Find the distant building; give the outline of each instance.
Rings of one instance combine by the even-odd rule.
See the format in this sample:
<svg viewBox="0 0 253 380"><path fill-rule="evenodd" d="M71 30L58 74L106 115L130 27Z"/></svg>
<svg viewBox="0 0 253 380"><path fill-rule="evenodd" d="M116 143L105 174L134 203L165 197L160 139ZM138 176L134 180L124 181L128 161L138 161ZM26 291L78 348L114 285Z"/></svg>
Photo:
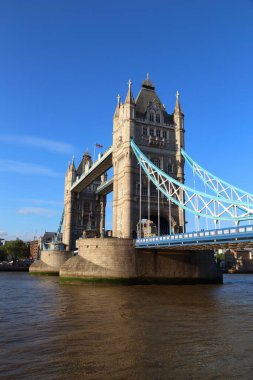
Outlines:
<svg viewBox="0 0 253 380"><path fill-rule="evenodd" d="M39 238L38 242L39 248L39 252L44 249L47 245L54 241L57 237L57 233L55 232L45 232L44 235ZM60 233L58 237L58 239L61 243L62 239L62 233Z"/></svg>
<svg viewBox="0 0 253 380"><path fill-rule="evenodd" d="M5 239L1 238L0 239L0 246L6 245L5 244Z"/></svg>
<svg viewBox="0 0 253 380"><path fill-rule="evenodd" d="M29 244L30 254L30 258L31 256L34 260L38 258L39 254L39 241L37 240L32 240L34 241L30 241Z"/></svg>
<svg viewBox="0 0 253 380"><path fill-rule="evenodd" d="M43 236L40 238L43 243L50 243L54 240L56 236L56 232L45 232Z"/></svg>
<svg viewBox="0 0 253 380"><path fill-rule="evenodd" d="M237 250L235 251L230 249L225 252L224 263L224 269L230 272L247 273L252 273L253 271L253 254L252 250Z"/></svg>

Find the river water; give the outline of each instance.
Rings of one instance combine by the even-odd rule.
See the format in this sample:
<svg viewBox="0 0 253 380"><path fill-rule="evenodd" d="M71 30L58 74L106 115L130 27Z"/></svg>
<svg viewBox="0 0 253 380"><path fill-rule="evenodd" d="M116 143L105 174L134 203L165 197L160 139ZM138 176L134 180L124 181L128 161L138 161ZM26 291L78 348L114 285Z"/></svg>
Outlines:
<svg viewBox="0 0 253 380"><path fill-rule="evenodd" d="M93 284L71 285L61 285L57 277L31 276L27 273L1 273L0 278L0 380L11 379L76 379L136 379L140 380L155 379L253 379L253 275L224 275L224 285L201 285L175 286L169 285L126 286Z"/></svg>

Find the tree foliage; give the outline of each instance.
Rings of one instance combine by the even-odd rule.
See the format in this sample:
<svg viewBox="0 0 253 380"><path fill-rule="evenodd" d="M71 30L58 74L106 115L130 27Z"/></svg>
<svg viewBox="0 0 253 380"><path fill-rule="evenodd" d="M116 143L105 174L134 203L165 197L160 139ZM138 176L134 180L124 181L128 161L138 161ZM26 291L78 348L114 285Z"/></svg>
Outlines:
<svg viewBox="0 0 253 380"><path fill-rule="evenodd" d="M7 255L4 249L4 246L0 246L0 262L5 261L7 259Z"/></svg>
<svg viewBox="0 0 253 380"><path fill-rule="evenodd" d="M15 239L17 240L6 242L5 245L0 248L4 248L2 250L6 256L11 256L13 260L15 260L27 258L29 257L29 248L27 244L21 240L19 239Z"/></svg>

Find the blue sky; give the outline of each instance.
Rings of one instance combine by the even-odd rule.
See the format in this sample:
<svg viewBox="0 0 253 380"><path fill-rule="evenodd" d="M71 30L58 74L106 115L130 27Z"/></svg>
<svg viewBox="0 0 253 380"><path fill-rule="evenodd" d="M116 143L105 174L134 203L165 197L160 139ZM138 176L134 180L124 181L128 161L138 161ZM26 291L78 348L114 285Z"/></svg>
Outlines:
<svg viewBox="0 0 253 380"><path fill-rule="evenodd" d="M173 111L176 91L180 91L182 108L185 114L186 150L200 164L233 184L253 192L252 162L253 120L253 0L146 0L122 2L118 1L42 0L0 0L0 228L0 237L28 239L57 229L63 206L64 175L69 161L73 155L78 163L87 147L93 153L94 144L99 143L108 148L112 141L112 118L118 93L125 98L128 79L133 80L133 93L137 95L147 71L169 113ZM111 226L108 216L107 227Z"/></svg>

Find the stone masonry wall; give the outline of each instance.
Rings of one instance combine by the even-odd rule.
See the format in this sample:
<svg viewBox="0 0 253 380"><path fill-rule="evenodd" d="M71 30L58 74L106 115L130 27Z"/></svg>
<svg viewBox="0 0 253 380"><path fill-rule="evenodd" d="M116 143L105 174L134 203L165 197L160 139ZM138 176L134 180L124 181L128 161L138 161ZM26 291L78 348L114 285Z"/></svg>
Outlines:
<svg viewBox="0 0 253 380"><path fill-rule="evenodd" d="M132 239L118 239L114 238L94 239L78 239L78 243L79 252L78 256L73 257L60 267L60 277L91 279L131 279L148 280L156 282L187 283L201 282L218 283L222 282L222 276L217 267L212 252L157 250L152 249L140 250L134 248Z"/></svg>

